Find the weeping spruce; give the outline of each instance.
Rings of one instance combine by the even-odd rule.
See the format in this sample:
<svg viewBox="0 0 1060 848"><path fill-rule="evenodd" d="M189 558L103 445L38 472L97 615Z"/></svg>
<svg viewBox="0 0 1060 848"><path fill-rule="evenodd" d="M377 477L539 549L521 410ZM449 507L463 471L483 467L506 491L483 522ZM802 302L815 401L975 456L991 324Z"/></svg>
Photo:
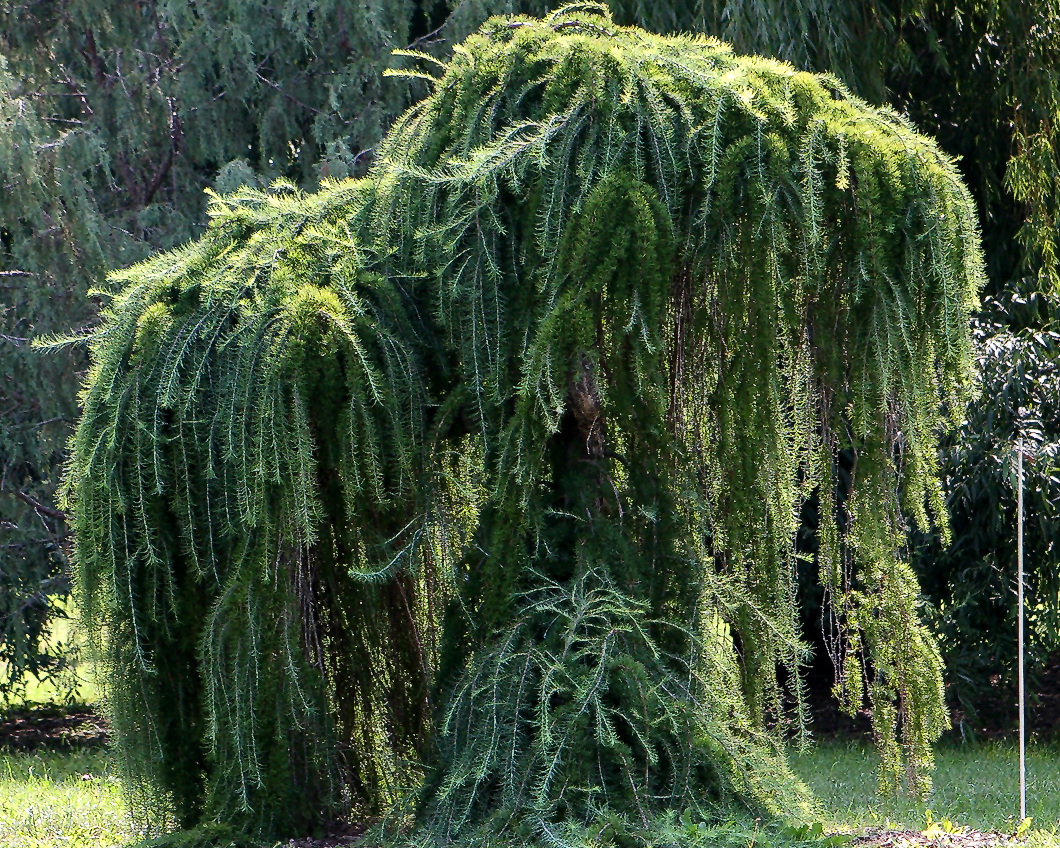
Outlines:
<svg viewBox="0 0 1060 848"><path fill-rule="evenodd" d="M680 817L712 822L741 810L772 816L796 813L806 796L783 762L785 741L805 728L795 587L795 537L804 503L815 497L820 512L818 566L826 594L837 695L849 710L871 707L884 786L928 789L932 742L945 726L938 648L917 617L917 583L902 556L905 523L942 522L935 433L968 389L968 316L983 277L973 208L951 162L898 116L851 97L839 83L699 37L661 37L616 25L597 7L571 7L544 19L492 19L444 64L420 58L432 91L388 132L369 175L306 195L285 184L213 198L205 237L111 277L104 319L90 340L92 359L65 489L75 525L81 609L95 634L130 799L161 826L227 826L262 839L302 833L336 817L384 820L378 840L421 845L663 845L696 841Z"/></svg>

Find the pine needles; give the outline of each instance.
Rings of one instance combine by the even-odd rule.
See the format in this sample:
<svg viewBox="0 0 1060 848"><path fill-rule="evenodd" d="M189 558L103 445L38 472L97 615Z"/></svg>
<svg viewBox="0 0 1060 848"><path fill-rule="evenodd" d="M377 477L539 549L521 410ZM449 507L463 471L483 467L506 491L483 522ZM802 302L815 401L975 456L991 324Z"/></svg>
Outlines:
<svg viewBox="0 0 1060 848"><path fill-rule="evenodd" d="M902 519L941 519L934 441L943 411L966 391L970 346L966 320L982 277L972 206L949 161L896 117L849 97L837 84L764 59L735 57L723 43L617 28L598 8L573 7L544 19L494 19L459 49L428 96L393 127L369 176L305 198L284 186L215 199L204 240L123 273L94 349L67 487L76 522L82 607L100 635L117 730L133 778L190 824L205 815L281 835L329 814L383 812L418 775L410 760L430 764L411 840L423 844L644 844L681 809L714 818L734 802L779 815L802 798L779 753L790 715L801 722L800 644L792 579L800 506L815 492L821 506L820 565L837 622L848 705L872 701L887 781L927 786L932 742L944 724L938 650L917 619L915 578L900 560ZM854 460L849 488L835 471L841 454Z"/></svg>

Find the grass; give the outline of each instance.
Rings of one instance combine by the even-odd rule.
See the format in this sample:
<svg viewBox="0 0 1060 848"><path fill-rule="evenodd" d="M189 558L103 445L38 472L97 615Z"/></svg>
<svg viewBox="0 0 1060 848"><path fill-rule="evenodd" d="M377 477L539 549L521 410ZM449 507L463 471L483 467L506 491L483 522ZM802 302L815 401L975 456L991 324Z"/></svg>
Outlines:
<svg viewBox="0 0 1060 848"><path fill-rule="evenodd" d="M107 752L100 748L83 750L63 750L23 753L0 750L0 848L116 848L136 841L138 835L131 829L118 780ZM21 708L55 704L94 703L99 696L89 666L83 663L61 678L38 681L30 675L19 698L1 706ZM53 639L68 644L83 644L72 619L57 619L53 625Z"/></svg>
<svg viewBox="0 0 1060 848"><path fill-rule="evenodd" d="M875 757L869 745L859 742L825 742L791 759L795 769L820 801L823 821L830 828L897 827L923 830L930 810L934 821L948 820L956 826L1013 833L1019 825L1018 748L1012 743L942 744L937 747L933 793L924 804L907 798L883 799L876 794ZM1032 844L1060 846L1060 749L1055 746L1030 747L1027 756L1027 812L1033 823L1027 837Z"/></svg>
<svg viewBox="0 0 1060 848"><path fill-rule="evenodd" d="M0 846L10 848L112 848L135 841L135 834L130 830L124 809L120 786L104 751L95 751L0 754Z"/></svg>
<svg viewBox="0 0 1060 848"><path fill-rule="evenodd" d="M1018 782L1016 749L1013 744L942 745L937 752L934 793L925 805L906 800L887 800L877 797L872 748L862 743L825 742L793 759L794 768L820 800L820 818L827 828L845 830L872 827L923 829L928 808L935 821L949 820L956 826L1012 833L1018 825ZM15 848L113 848L137 842L124 811L120 787L105 751L0 753L0 847ZM1029 848L1060 848L1060 747L1032 747L1028 755L1028 812L1034 821L1027 835Z"/></svg>

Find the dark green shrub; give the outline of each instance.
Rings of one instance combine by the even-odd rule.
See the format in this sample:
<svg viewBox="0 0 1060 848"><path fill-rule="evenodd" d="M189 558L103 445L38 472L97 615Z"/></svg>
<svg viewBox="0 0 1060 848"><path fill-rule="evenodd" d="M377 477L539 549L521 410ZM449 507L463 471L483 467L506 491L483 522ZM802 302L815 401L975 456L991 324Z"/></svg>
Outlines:
<svg viewBox="0 0 1060 848"><path fill-rule="evenodd" d="M1016 588L1017 518L1016 443L1022 436L1028 456L1024 463L1025 552L1027 620L1027 663L1032 675L1060 645L1060 494L1057 459L1060 454L1060 335L1055 328L1057 297L1033 292L988 299L976 324L978 396L966 407L965 420L942 444L942 466L952 537L946 545L935 535L915 548L915 562L924 592L934 606L951 699L966 714L995 711L1001 702L1008 701L1000 714L985 716L993 723L1011 721L1016 677Z"/></svg>

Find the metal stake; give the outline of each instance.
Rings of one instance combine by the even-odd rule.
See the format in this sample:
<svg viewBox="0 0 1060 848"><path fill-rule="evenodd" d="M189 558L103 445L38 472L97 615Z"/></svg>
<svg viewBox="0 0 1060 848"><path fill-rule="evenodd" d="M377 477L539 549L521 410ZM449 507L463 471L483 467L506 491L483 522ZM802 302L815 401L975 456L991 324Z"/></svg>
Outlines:
<svg viewBox="0 0 1060 848"><path fill-rule="evenodd" d="M1023 527L1024 510L1023 501L1023 441L1021 436L1017 446L1018 510L1017 555L1018 573L1018 687L1019 709L1019 758L1020 780L1020 821L1026 820L1026 780L1025 757L1025 705L1024 682L1024 572Z"/></svg>

